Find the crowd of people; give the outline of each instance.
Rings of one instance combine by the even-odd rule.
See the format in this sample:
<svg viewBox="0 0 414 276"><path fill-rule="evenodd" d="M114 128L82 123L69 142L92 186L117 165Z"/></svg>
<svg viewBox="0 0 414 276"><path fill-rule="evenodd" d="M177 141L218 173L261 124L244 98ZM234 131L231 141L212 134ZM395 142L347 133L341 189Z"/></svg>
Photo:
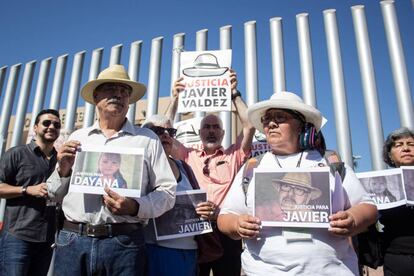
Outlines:
<svg viewBox="0 0 414 276"><path fill-rule="evenodd" d="M7 199L5 223L0 235L0 275L47 275L50 264L55 275L227 275L240 276L242 270L248 275L359 275L358 259L350 239L378 221L385 227L383 233L384 275L414 275L414 212L411 207L403 206L378 212L374 203L350 167L340 162L338 156L327 150L321 131L325 120L319 110L307 104L296 94L288 92L275 93L270 98L247 107L237 87L237 74L230 69L231 99L243 129L233 144L227 148L221 146L225 131L221 120L216 114L209 114L201 120L199 134L202 145L200 149L185 146L175 139L176 130L172 124L176 115L179 95L185 88L182 78L175 81L168 111L148 118L141 128L126 118L129 106L144 96L146 89L143 84L131 80L122 65L112 65L82 87L81 94L85 101L96 106L98 118L92 126L78 129L56 150L53 145L59 135L61 124L58 111L49 109L43 110L37 115L33 129L36 137L28 144L9 149L0 159L0 197ZM255 176L246 177L255 129L263 133L271 150L256 158L255 169L290 171L280 179L265 183L279 194L280 211L308 204L322 195L321 189L314 187L310 181L311 174L296 174L294 169L331 168L327 189L330 193L331 211L328 228L278 227L263 226L259 212L276 217L270 208L255 212L254 184ZM125 196L106 186L104 195L68 192L76 154L82 146L145 148L139 199ZM206 192L208 198L194 207L197 215L211 222L212 229L209 253L197 235L157 241L152 220L177 207L175 203L175 192L200 189ZM384 145L384 161L391 167L414 166L414 132L403 128L390 133ZM117 179L123 188L129 187L120 171L121 155L104 153L98 159L98 173L106 178Z"/></svg>

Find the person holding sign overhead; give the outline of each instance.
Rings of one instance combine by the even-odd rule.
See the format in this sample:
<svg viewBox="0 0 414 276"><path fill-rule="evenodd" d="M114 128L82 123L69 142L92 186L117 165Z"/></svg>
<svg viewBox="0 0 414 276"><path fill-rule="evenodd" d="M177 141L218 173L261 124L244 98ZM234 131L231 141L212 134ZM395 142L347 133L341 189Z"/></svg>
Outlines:
<svg viewBox="0 0 414 276"><path fill-rule="evenodd" d="M384 225L382 236L384 244L384 262L383 267L385 276L398 275L414 275L414 210L412 206L403 205L398 207L380 211L380 223ZM407 128L400 128L390 133L384 143L383 150L383 158L385 163L394 168L402 166L414 166L414 132Z"/></svg>
<svg viewBox="0 0 414 276"><path fill-rule="evenodd" d="M65 219L56 241L56 251L54 269L55 274L60 276L71 275L144 275L145 257L145 245L143 229L149 218L158 217L173 207L175 199L176 182L158 136L148 129L136 127L126 117L129 105L139 100L145 93L146 89L143 84L130 80L125 68L121 65L112 65L100 73L97 79L88 82L81 90L81 94L84 99L97 107L99 118L92 126L76 130L61 147L58 152L58 167L47 181L49 195L52 200L61 201ZM105 147L121 147L133 149L145 148L143 168L136 168L143 171L142 179L133 179L141 184L141 198L132 198L121 196L106 185L105 189L106 195L87 194L68 192L72 169L76 153L84 145L95 145Z"/></svg>
<svg viewBox="0 0 414 276"><path fill-rule="evenodd" d="M220 212L218 219L219 229L233 239L243 239L245 243L245 249L242 254L243 269L247 275L358 275L357 257L349 242L348 237L356 234L375 222L377 213L376 207L350 167L347 167L347 175L342 184L339 174L329 176L335 185L330 185L332 213L329 217L330 228L307 228L261 227L260 219L252 216L254 200L252 196L254 185L243 186L243 167L239 172L232 185ZM257 168L265 169L280 168L278 169L307 168L326 166L327 162L315 148L315 135L321 129L324 119L318 109L304 103L300 97L290 92L279 92L272 95L270 99L250 106L248 110L248 117L251 123L255 128L264 133L271 148L271 152L267 152L260 160ZM319 195L318 191L314 190L313 198ZM250 183L255 181L254 175Z"/></svg>
<svg viewBox="0 0 414 276"><path fill-rule="evenodd" d="M237 138L236 143L225 149L221 146L224 133L222 123L219 117L213 114L210 114L203 118L200 125L199 133L203 148L200 150L186 147L177 141L171 154L175 159L184 160L193 170L201 189L207 190L207 199L214 204L214 211L211 212L211 217L215 220L217 216L233 180L238 171L250 154L254 129L247 117L247 107L241 97L240 93L237 89L237 79L235 71L231 70L230 76L232 96L232 100L242 124L243 130ZM214 275L240 275L241 262L240 264L241 242L232 240L220 233L220 238L224 251L223 256L213 261L200 264L200 275L209 275L212 268ZM185 86L181 78L174 83L173 94L169 107L166 113L172 122L176 113L178 101L178 94L184 90Z"/></svg>

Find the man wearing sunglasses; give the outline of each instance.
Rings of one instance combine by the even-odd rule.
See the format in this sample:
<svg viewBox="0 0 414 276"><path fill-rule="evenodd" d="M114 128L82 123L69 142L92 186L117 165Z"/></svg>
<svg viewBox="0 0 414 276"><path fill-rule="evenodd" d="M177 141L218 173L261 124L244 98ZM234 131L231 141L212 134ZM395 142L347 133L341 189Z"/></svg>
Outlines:
<svg viewBox="0 0 414 276"><path fill-rule="evenodd" d="M46 180L52 173L57 163L57 155L53 145L55 141L59 136L61 125L58 110L47 109L39 112L35 119L34 130L35 137L29 144L10 148L3 156L0 161L0 197L7 199L4 228L0 236L0 275L46 275L48 270L52 254L51 246L54 240L54 234L55 210L54 206L47 206L46 201L48 194Z"/></svg>
<svg viewBox="0 0 414 276"><path fill-rule="evenodd" d="M60 276L71 275L144 275L145 249L143 228L147 223L149 218L157 217L173 207L175 198L176 182L159 139L150 129L135 127L126 117L129 105L138 101L145 94L146 88L143 84L130 80L123 65L112 65L101 72L96 80L89 81L81 90L82 97L88 102L96 106L99 119L90 127L76 130L61 147L58 152L58 167L47 181L49 194L53 201L62 201L62 207L65 217L63 228L58 234L54 268L55 274ZM76 153L84 145L95 145L103 147L145 148L144 164L142 168L135 168L143 172L142 179L133 179L141 184L142 193L140 198L124 197L105 186L106 195L83 194L67 192Z"/></svg>
<svg viewBox="0 0 414 276"><path fill-rule="evenodd" d="M201 188L207 190L207 196L209 201L214 203L213 210L209 211L216 220L222 204L238 171L245 161L250 156L253 135L255 130L249 122L247 118L247 106L241 97L241 93L237 89L237 77L235 72L231 69L230 76L232 95L232 100L239 118L242 124L243 129L237 138L236 143L225 149L221 146L225 131L221 119L214 114L210 114L203 118L200 124L199 136L203 145L203 149L199 150L191 148L187 148L177 141L173 155L176 159L183 160L191 166ZM241 242L233 240L220 233L220 237L224 250L223 256L214 261L200 264L200 276L209 275L212 269L215 276L226 275L240 275L241 263L240 259L241 249ZM186 88L181 79L178 79L174 85L171 101L166 113L172 122L175 116L178 103L178 94Z"/></svg>

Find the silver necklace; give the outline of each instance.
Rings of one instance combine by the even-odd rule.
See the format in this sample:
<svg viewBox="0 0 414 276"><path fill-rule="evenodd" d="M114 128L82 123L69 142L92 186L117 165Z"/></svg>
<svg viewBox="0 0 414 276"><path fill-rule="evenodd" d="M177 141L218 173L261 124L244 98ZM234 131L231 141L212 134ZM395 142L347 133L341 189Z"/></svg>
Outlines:
<svg viewBox="0 0 414 276"><path fill-rule="evenodd" d="M299 168L300 166L303 155L303 151L302 151L298 161L296 165L296 168ZM282 168L283 168L277 156L274 154L274 156L279 167Z"/></svg>

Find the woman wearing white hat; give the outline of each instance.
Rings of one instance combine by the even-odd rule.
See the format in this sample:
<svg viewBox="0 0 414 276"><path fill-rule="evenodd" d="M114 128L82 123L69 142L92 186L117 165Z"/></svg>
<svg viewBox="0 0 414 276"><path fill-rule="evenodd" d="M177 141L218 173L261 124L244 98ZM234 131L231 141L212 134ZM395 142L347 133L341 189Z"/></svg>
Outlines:
<svg viewBox="0 0 414 276"><path fill-rule="evenodd" d="M253 201L250 184L245 195L242 187L243 167L239 172L234 181L218 218L218 223L220 230L235 239L244 239L246 249L242 254L242 266L247 275L351 275L358 274L357 258L349 242L349 237L362 231L369 225L375 222L377 213L376 208L350 167L346 167L346 176L342 185L340 176L336 174L334 187L330 187L332 200L332 212L329 229L313 228L306 229L273 227L261 227L261 222L259 218L251 216L252 212ZM313 107L304 103L301 98L290 92L276 93L268 100L254 104L248 110L248 117L255 128L264 133L271 148L271 152L266 153L260 161L259 168L306 168L326 165L326 161L317 150L313 150L315 133L322 127L324 119L319 111Z"/></svg>

